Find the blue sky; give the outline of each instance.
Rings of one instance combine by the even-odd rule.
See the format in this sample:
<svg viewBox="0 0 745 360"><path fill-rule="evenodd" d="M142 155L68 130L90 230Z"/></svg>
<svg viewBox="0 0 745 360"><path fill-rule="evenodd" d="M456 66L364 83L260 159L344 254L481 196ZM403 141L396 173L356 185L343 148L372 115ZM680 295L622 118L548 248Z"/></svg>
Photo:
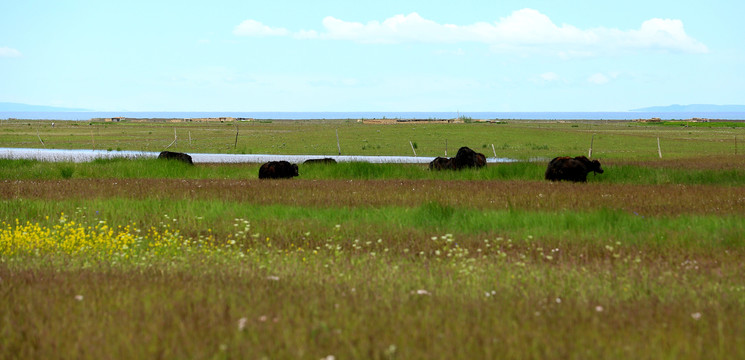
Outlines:
<svg viewBox="0 0 745 360"><path fill-rule="evenodd" d="M615 111L658 105L706 103L713 104L745 104L745 21L745 2L735 1L570 1L354 1L139 1L23 1L0 2L0 101L110 111Z"/></svg>

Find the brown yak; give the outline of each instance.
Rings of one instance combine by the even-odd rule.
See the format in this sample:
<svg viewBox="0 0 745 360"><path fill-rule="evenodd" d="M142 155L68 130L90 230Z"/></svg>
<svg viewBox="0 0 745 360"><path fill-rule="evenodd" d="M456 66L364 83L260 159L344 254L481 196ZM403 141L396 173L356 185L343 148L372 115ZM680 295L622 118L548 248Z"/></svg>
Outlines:
<svg viewBox="0 0 745 360"><path fill-rule="evenodd" d="M270 161L262 165L259 170L259 179L268 179L291 178L299 175L298 170L297 164L292 164L286 161Z"/></svg>
<svg viewBox="0 0 745 360"><path fill-rule="evenodd" d="M484 154L476 152L467 147L461 147L458 151L455 157L451 158L437 157L429 164L429 170L458 170L466 168L471 168L475 167L478 168L486 166L486 158Z"/></svg>
<svg viewBox="0 0 745 360"><path fill-rule="evenodd" d="M598 160L590 160L584 156L573 157L557 157L551 160L548 165L545 174L545 179L553 181L561 181L563 180L577 182L586 182L588 173L592 172L601 174L604 172Z"/></svg>
<svg viewBox="0 0 745 360"><path fill-rule="evenodd" d="M436 157L434 160L429 163L429 169L432 170L454 170L455 166L453 160L450 158L440 157Z"/></svg>
<svg viewBox="0 0 745 360"><path fill-rule="evenodd" d="M158 159L175 160L181 161L188 164L193 165L192 159L190 155L184 153L167 151L163 151L159 154Z"/></svg>

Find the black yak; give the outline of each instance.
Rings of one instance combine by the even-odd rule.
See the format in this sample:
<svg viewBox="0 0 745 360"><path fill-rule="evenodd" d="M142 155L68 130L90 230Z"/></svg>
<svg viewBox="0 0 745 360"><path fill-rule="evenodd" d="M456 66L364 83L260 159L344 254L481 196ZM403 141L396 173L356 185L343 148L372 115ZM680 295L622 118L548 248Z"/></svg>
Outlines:
<svg viewBox="0 0 745 360"><path fill-rule="evenodd" d="M184 153L167 151L163 151L159 154L158 159L175 160L177 160L188 164L193 165L192 159L190 155Z"/></svg>
<svg viewBox="0 0 745 360"><path fill-rule="evenodd" d="M584 156L580 156L576 157L557 157L551 160L548 165L545 174L545 180L558 181L563 180L577 182L586 182L588 173L593 172L602 174L604 172L598 160L590 160Z"/></svg>
<svg viewBox="0 0 745 360"><path fill-rule="evenodd" d="M453 160L450 158L440 157L436 157L434 160L429 163L429 169L432 170L454 170L455 166Z"/></svg>
<svg viewBox="0 0 745 360"><path fill-rule="evenodd" d="M486 166L486 158L484 154L480 153L476 153L476 159L475 166L478 167L482 167Z"/></svg>
<svg viewBox="0 0 745 360"><path fill-rule="evenodd" d="M286 161L270 161L262 165L259 170L259 179L268 179L291 178L299 175L298 170L297 164L292 164Z"/></svg>
<svg viewBox="0 0 745 360"><path fill-rule="evenodd" d="M452 170L458 170L466 168L471 168L475 167L478 168L486 166L486 158L484 154L478 153L467 147L461 147L458 151L455 157L451 158L437 157L429 164L429 170L443 170L447 169Z"/></svg>
<svg viewBox="0 0 745 360"><path fill-rule="evenodd" d="M458 151L453 161L454 161L456 169L470 168L475 167L482 167L486 165L486 158L484 154L478 153L471 149L467 147L461 147Z"/></svg>

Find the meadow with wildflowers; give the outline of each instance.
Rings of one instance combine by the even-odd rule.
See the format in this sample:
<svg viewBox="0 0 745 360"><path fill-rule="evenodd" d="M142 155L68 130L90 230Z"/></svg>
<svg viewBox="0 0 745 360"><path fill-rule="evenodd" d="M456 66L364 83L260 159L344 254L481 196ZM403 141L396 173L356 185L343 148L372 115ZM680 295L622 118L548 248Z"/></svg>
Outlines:
<svg viewBox="0 0 745 360"><path fill-rule="evenodd" d="M682 156L661 160L639 157L604 161L605 174L590 178L587 184L550 183L541 179L543 163L490 164L484 171L432 174L422 165L368 165L314 166L293 180L257 180L257 165L202 165L189 167L146 160L120 160L73 164L1 160L0 172L0 358L372 358L377 359L530 358L745 358L745 217L745 161L742 156L707 154L693 158ZM566 125L561 131L582 130Z"/></svg>

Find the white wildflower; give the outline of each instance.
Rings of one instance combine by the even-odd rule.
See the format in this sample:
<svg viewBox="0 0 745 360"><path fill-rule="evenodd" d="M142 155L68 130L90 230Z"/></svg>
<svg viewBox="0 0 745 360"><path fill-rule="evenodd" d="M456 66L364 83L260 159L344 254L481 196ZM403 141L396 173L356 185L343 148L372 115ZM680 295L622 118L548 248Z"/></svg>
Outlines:
<svg viewBox="0 0 745 360"><path fill-rule="evenodd" d="M243 317L238 320L238 330L240 331L244 330L248 320L246 317Z"/></svg>

